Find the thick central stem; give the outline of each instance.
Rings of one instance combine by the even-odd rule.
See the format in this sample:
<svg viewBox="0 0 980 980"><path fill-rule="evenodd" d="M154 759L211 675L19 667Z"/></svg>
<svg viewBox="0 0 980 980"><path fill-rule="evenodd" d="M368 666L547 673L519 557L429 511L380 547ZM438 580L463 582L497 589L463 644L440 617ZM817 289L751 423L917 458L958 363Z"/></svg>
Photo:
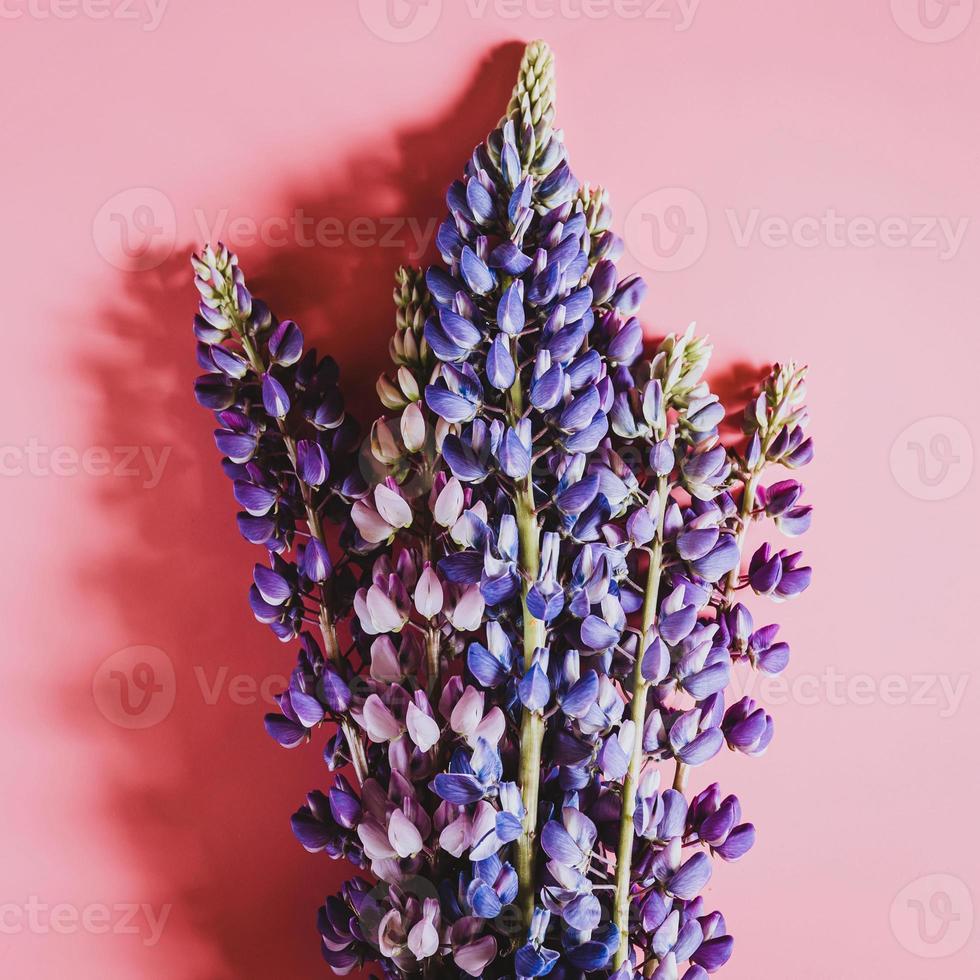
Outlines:
<svg viewBox="0 0 980 980"><path fill-rule="evenodd" d="M536 891L534 878L542 746L545 726L543 715L525 708L523 712L520 737L520 765L519 782L526 811L522 834L517 843L517 870L520 886L520 905L526 924L530 925L534 908ZM539 558L539 531L534 511L530 475L517 501L520 564L523 573L522 596L524 668L529 670L536 649L545 644L545 624L531 615L527 605L527 592L537 575Z"/></svg>
<svg viewBox="0 0 980 980"><path fill-rule="evenodd" d="M519 904L525 923L529 927L534 909L536 892L535 876L537 829L542 746L545 726L543 715L524 708L521 722L519 784L526 810L522 833L517 842L517 871L519 882ZM533 476L531 472L518 483L515 505L519 550L518 559L522 582L523 657L525 671L530 669L536 649L544 646L546 637L545 623L532 615L528 609L527 595L538 575L540 555L540 529L535 509ZM515 425L523 413L523 394L519 369L506 398L510 423ZM515 364L520 364L517 340L513 338L511 348Z"/></svg>
<svg viewBox="0 0 980 980"><path fill-rule="evenodd" d="M649 632L656 621L658 599L663 563L663 527L667 498L667 477L661 476L657 480L658 510L655 537L651 552L642 613L642 637L633 672L632 685L631 718L634 724L634 743L623 788L619 841L617 850L614 909L614 921L620 933L620 944L615 955L614 966L618 968L625 960L629 952L628 936L630 901L630 882L634 833L633 823L636 807L636 798L643 761L643 734L649 685L642 676L643 645L647 642Z"/></svg>
<svg viewBox="0 0 980 980"><path fill-rule="evenodd" d="M431 701L437 701L439 696L440 672L440 634L438 628L431 626L426 631L426 639L425 644L427 672L427 693Z"/></svg>

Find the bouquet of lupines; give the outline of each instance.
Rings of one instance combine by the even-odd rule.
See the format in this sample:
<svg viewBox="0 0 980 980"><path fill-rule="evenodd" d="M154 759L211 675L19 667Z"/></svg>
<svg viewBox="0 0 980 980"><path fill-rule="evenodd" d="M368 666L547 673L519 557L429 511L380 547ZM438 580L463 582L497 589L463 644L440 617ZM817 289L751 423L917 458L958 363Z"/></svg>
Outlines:
<svg viewBox="0 0 980 980"><path fill-rule="evenodd" d="M758 756L773 738L773 720L753 699L725 696L737 669L781 672L790 655L774 624L757 627L741 598L750 593L784 601L806 589L811 575L798 552L763 544L743 563L746 530L766 517L786 536L802 534L811 519L798 481L768 475L810 460L802 368L777 365L744 413L745 438L727 447L718 435L726 411L703 379L711 348L691 330L665 339L647 359L637 312L646 286L616 273L621 243L611 230L605 194L575 181L554 119L553 64L546 44L529 45L507 113L448 192L449 215L438 232L439 264L397 273L393 371L377 385L385 410L363 441L344 410L335 362L305 348L300 328L252 297L233 253L209 247L193 260L202 303L195 327L203 370L196 394L218 417L216 440L239 505L241 534L266 549L249 596L256 617L298 650L298 663L266 728L285 747L299 746L323 729L332 786L312 792L292 820L304 848L348 861L359 871L318 913L323 956L338 976L370 963L385 977L703 978L728 962L733 944L723 917L701 898L715 860L736 861L756 837L735 796L713 783L689 796L688 777L725 747Z"/></svg>

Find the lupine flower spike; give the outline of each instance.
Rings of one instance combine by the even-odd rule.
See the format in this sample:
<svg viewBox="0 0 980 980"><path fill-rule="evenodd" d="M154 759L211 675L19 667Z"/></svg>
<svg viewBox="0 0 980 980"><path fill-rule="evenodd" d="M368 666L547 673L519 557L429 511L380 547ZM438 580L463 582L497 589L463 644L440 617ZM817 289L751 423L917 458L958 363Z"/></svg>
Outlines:
<svg viewBox="0 0 980 980"><path fill-rule="evenodd" d="M793 599L808 586L811 574L799 551L766 542L744 557L747 527L770 519L780 534L795 538L811 523L801 484L784 473L810 462L803 368L777 365L745 411L745 438L730 448L718 435L726 411L704 379L712 349L692 328L663 340L647 357L638 313L646 285L616 271L623 244L613 231L606 192L575 180L555 118L554 58L545 43L529 44L507 112L449 189L435 265L396 275L392 368L377 382L384 413L368 428L360 454L358 428L344 412L335 363L308 350L296 323L278 320L249 293L235 256L221 245L193 258L201 305L195 325L202 367L197 396L218 418L216 441L241 508L240 531L265 549L249 594L256 617L298 648L297 666L266 727L287 748L308 742L321 728L332 787L313 791L292 818L295 835L305 849L348 861L359 872L319 910L322 956L338 976L372 963L383 977L701 979L725 965L734 949L723 916L701 898L715 862L741 859L756 839L735 795L704 779L689 795L690 776L724 749L760 756L774 735L765 705L729 696L737 671L781 672L790 656L774 625L756 626L747 596Z"/></svg>

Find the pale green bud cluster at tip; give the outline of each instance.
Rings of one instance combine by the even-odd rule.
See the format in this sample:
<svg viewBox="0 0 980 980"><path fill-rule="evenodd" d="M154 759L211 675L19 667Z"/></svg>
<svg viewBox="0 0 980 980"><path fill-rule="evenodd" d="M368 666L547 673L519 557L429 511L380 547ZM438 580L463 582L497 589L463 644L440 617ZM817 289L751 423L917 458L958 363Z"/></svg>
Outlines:
<svg viewBox="0 0 980 980"><path fill-rule="evenodd" d="M782 432L797 429L805 432L810 418L805 405L807 367L798 365L794 361L775 365L756 399L747 405L743 429L750 436L757 435L763 447L769 444Z"/></svg>
<svg viewBox="0 0 980 980"><path fill-rule="evenodd" d="M384 467L384 475L393 477L399 484L403 484L410 476L431 468L446 435L452 426L444 420L433 416L421 400L410 402L396 417L376 419L371 431L371 452L374 459ZM427 492L428 482L415 488Z"/></svg>
<svg viewBox="0 0 980 980"><path fill-rule="evenodd" d="M717 426L724 416L723 408L702 377L710 358L711 346L704 338L695 337L693 323L682 335L668 335L660 344L653 358L637 376L637 386L628 394L628 411L622 405L611 414L611 426L616 434L626 439L637 439L654 444L657 451L657 466L667 467L678 435L683 434L687 442L703 451L717 444Z"/></svg>
<svg viewBox="0 0 980 980"><path fill-rule="evenodd" d="M589 271L583 278L583 283L588 282L597 263L603 258L617 260L621 247L621 242L612 231L613 215L608 192L604 187L595 185L583 185L575 197L581 204L591 242L589 258Z"/></svg>
<svg viewBox="0 0 980 980"><path fill-rule="evenodd" d="M526 46L519 69L518 78L507 109L507 117L516 118L519 114L533 126L538 144L543 146L551 129L555 113L555 88L554 55L547 43L537 39Z"/></svg>
<svg viewBox="0 0 980 980"><path fill-rule="evenodd" d="M564 156L562 132L553 128L555 112L555 82L553 53L545 42L538 40L527 45L520 66L518 78L505 115L487 142L487 151L498 168L505 129L512 128L512 139L516 146L524 169L529 175L542 176L551 172Z"/></svg>
<svg viewBox="0 0 980 980"><path fill-rule="evenodd" d="M417 268L402 266L397 271L393 298L396 308L396 333L391 342L391 355L394 363L414 365L432 361L431 355L423 339L424 322L431 311L431 303L423 271ZM412 334L413 347L409 345L408 331Z"/></svg>
<svg viewBox="0 0 980 980"><path fill-rule="evenodd" d="M225 331L229 330L236 317L241 313L236 298L236 271L239 258L222 243L216 252L208 243L200 255L192 254L191 263L195 273L195 284L204 301L211 307L220 311L228 321L227 327L214 320L209 320L212 326Z"/></svg>
<svg viewBox="0 0 980 980"><path fill-rule="evenodd" d="M389 348L391 359L398 368L393 378L382 374L377 383L377 391L382 404L389 410L400 411L420 399L422 390L429 381L435 362L423 336L425 322L431 311L431 303L422 271L402 266L396 274L396 284L393 296L396 309L396 330L390 341Z"/></svg>
<svg viewBox="0 0 980 980"><path fill-rule="evenodd" d="M590 236L594 239L599 237L609 230L612 224L612 212L609 202L609 195L605 188L600 186L583 185L579 190L576 196L582 203L582 209L586 219L586 223Z"/></svg>
<svg viewBox="0 0 980 980"><path fill-rule="evenodd" d="M396 330L389 344L391 359L398 369L393 376L382 375L377 382L378 396L385 408L400 414L392 418L379 418L371 431L371 449L373 457L385 468L386 473L401 483L420 466L425 466L433 460L449 425L425 407L421 394L438 372L439 366L424 338L424 326L433 309L422 270L409 267L399 267L393 294L396 311Z"/></svg>
<svg viewBox="0 0 980 980"><path fill-rule="evenodd" d="M702 379L710 359L712 348L708 338L694 335L695 325L692 323L683 334L667 336L660 344L650 366L651 377L660 381L665 403L679 410L708 395L708 386Z"/></svg>

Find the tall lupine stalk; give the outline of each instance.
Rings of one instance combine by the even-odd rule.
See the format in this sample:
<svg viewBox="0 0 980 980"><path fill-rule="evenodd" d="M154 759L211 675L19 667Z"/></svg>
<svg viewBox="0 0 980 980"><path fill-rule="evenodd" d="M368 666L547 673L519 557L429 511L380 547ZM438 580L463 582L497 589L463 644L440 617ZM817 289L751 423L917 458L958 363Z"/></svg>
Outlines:
<svg viewBox="0 0 980 980"><path fill-rule="evenodd" d="M331 358L318 359L315 349L304 352L303 336L296 322L275 320L265 303L252 299L235 255L221 245L216 252L210 246L192 260L201 303L195 322L199 363L208 373L198 380L195 391L201 404L215 411L221 427L214 434L227 473L234 481L235 498L244 509L237 519L243 538L267 548L272 566L256 565L249 598L255 615L285 641L297 636L307 623L318 624L328 663L324 664L315 643L307 643L288 691L279 697L284 717L274 732L283 744L298 745L329 711L339 722L346 742L337 749L348 755L360 780L366 773L366 763L357 730L346 713L346 695L333 692L344 685L336 668L347 669L338 643L335 606L343 603L335 591L348 581L336 575L324 539L323 516L329 510L338 475L334 462L357 445L357 428L346 415L337 385L337 366ZM321 704L312 688L325 692Z"/></svg>
<svg viewBox="0 0 980 980"><path fill-rule="evenodd" d="M491 223L495 217L500 221L503 250L509 244L519 251L529 245L524 236L535 206L535 177L550 176L548 155L555 140L552 131L554 112L554 69L552 53L546 46L530 46L523 59L517 83L503 125L503 144L496 162L506 185L513 191L523 186L529 189L509 198L506 219L500 209L495 216L487 211L485 198L482 213L469 209L478 223ZM542 611L529 605L530 592L539 577L541 529L538 522L529 441L520 431L530 429L525 411L524 364L530 365L533 351L521 349L520 332L505 331L499 320L510 314L503 298L510 289L518 290L516 277L524 260L511 255L498 261L501 295L497 305L497 327L507 338L498 348L505 375L514 374L505 402L509 436L522 445L507 474L517 481L514 507L518 530L524 670L531 672L537 652L545 647L546 625ZM535 904L535 853L544 720L540 709L521 698L525 707L521 720L519 784L526 812L522 832L517 843L517 872L520 884L520 901L526 925L530 926ZM455 265L456 249L451 246L443 255ZM524 297L514 292L512 307ZM473 252L482 263L487 257L485 245L482 256ZM516 132L518 120L521 124L520 140ZM461 272L463 251L458 253ZM472 227L465 218L462 227ZM478 250L482 236L476 236ZM501 469L508 457L501 458ZM562 187L558 199L567 191Z"/></svg>
<svg viewBox="0 0 980 980"><path fill-rule="evenodd" d="M667 506L678 486L671 477L691 438L702 447L713 439L717 418L717 402L700 379L710 356L710 348L690 331L681 338L668 337L652 362L637 373L642 386L619 394L613 426L615 434L648 451L649 481L646 507L634 515L630 536L636 549L647 554L648 562L639 634L644 651L651 651L651 656L636 657L632 672L630 712L634 737L627 775L623 783L619 839L617 850L614 920L622 935L628 931L631 900L632 855L636 833L634 824L641 773L645 757L642 734L646 723L648 692L666 665L656 629L664 561L664 529ZM616 952L616 966L623 964L628 951L625 944Z"/></svg>
<svg viewBox="0 0 980 980"><path fill-rule="evenodd" d="M334 771L353 761L356 787L339 771L327 793L314 791L293 818L294 832L308 850L346 858L376 879L354 878L319 911L323 955L337 975L376 961L386 977L596 977L700 980L726 963L733 947L720 912L706 912L699 894L711 875L711 857L739 859L755 839L736 798L713 784L687 800L687 775L727 745L752 756L763 752L772 735L772 719L748 697L725 705L734 664L778 673L789 658L772 625L756 629L738 596L745 590L789 599L809 583L799 555L762 545L741 573L746 528L765 515L791 535L810 523L798 482L784 479L763 488L766 466L800 466L810 458L801 370L777 367L746 411L747 448L725 448L717 428L726 413L703 379L711 348L690 329L642 360L641 280L616 275L620 246L603 190L579 186L569 169L560 131L555 129L553 58L544 43L529 45L507 113L446 195L450 213L436 237L442 261L423 273L403 268L396 277L392 371L377 384L387 414L376 421L353 469L353 427L342 411L333 364L305 354L296 324L277 322L246 290L234 255L208 250L194 262L203 305L196 326L204 369L197 396L219 414L218 444L243 506L242 532L269 550L270 566L256 567L252 609L283 640L300 639L299 665L267 726L285 746L300 744L324 720L339 725L324 754ZM323 534L324 515L340 523L344 556L332 566ZM348 626L352 645L341 655L337 623ZM305 626L319 625L325 656ZM661 774L673 769L673 785L661 790Z"/></svg>
<svg viewBox="0 0 980 980"><path fill-rule="evenodd" d="M647 598L651 581L667 583L659 611L645 601L642 620L644 654L634 667L630 716L644 737L635 745L624 787L616 875L615 922L641 940L644 976L671 977L685 958L700 969L716 969L730 956L731 940L723 934L723 919L691 917L691 894L706 883L711 865L697 852L681 864L681 848L705 847L725 860L736 860L750 848L756 834L751 824L740 824L737 798L721 799L714 785L688 804L682 796L691 767L707 762L724 742L755 756L765 750L772 733L771 719L747 697L724 712L724 692L730 680L732 663L744 659L773 674L787 666L788 647L775 643L775 626L752 633L752 619L744 605L732 603L736 590L747 586L788 599L809 585L810 569L798 567L799 554L771 556L764 545L753 559L745 581L738 572L749 521L768 513L786 534L801 534L809 524L810 508L797 504L803 487L785 479L760 495L757 487L766 465L802 466L813 453L806 437L801 369L776 367L746 413L746 454L721 446L716 429L725 411L700 379L711 349L689 331L681 338L666 338L647 370L636 372L637 388L619 394L613 414L614 443L648 447L652 506L659 515L636 539L640 546L650 536ZM656 798L659 773L652 768L641 778L645 762L672 758L675 766L673 787ZM627 949L619 948L613 962L631 976ZM776 571L764 582L755 568L766 560ZM743 483L741 507L736 508L730 492ZM643 838L654 840L653 852Z"/></svg>

